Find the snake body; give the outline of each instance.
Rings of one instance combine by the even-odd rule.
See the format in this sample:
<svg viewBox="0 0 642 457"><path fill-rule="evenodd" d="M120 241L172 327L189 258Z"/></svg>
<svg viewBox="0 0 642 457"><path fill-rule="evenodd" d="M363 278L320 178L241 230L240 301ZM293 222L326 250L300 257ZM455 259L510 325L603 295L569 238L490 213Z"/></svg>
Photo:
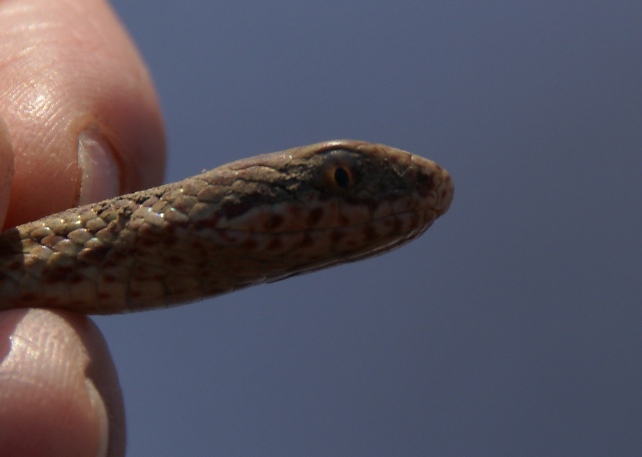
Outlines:
<svg viewBox="0 0 642 457"><path fill-rule="evenodd" d="M0 309L23 307L59 308L90 314L111 314L176 305L380 254L416 238L449 208L454 190L449 174L436 163L410 153L382 145L341 139L236 161L182 181L71 209L8 230L0 235Z"/></svg>

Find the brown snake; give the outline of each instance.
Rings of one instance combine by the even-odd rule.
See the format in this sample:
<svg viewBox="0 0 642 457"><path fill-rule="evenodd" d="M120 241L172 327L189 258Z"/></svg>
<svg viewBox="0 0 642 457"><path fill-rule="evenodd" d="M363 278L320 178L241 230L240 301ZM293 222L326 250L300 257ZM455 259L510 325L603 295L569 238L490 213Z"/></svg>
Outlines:
<svg viewBox="0 0 642 457"><path fill-rule="evenodd" d="M449 174L436 163L393 147L341 139L236 161L184 180L65 211L8 230L0 235L0 310L21 307L60 308L84 313L109 314L157 308L180 304L384 253L419 236L449 208L455 190Z"/></svg>

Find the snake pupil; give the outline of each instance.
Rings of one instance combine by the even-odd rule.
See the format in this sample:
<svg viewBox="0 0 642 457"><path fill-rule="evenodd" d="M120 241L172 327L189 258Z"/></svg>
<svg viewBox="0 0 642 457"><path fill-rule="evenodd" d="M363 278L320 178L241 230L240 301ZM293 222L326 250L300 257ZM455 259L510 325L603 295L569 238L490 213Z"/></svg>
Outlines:
<svg viewBox="0 0 642 457"><path fill-rule="evenodd" d="M350 177L349 173L343 168L339 167L335 169L334 174L334 178L337 185L342 188L347 188L350 182Z"/></svg>

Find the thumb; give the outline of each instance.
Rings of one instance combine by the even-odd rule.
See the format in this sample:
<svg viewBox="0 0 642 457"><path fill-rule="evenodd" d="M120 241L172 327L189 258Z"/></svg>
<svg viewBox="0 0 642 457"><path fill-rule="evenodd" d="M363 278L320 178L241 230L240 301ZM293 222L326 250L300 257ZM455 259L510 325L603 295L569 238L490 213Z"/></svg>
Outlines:
<svg viewBox="0 0 642 457"><path fill-rule="evenodd" d="M13 176L5 227L12 226L71 207L158 184L162 180L165 154L165 145L161 114L151 79L135 47L107 4L98 0L75 1L67 0L15 0L0 3L0 101L0 115L4 118L13 151ZM2 166L3 154L11 150L4 142L0 142L0 172L2 179L11 169L9 165Z"/></svg>

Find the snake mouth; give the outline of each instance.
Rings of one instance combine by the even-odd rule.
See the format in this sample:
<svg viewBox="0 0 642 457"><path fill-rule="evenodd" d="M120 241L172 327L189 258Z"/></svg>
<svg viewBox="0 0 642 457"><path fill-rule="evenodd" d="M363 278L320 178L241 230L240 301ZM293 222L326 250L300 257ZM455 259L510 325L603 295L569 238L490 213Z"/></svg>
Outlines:
<svg viewBox="0 0 642 457"><path fill-rule="evenodd" d="M423 204L430 207L436 212L438 217L446 213L451 206L454 195L454 183L449 173L437 163L417 155L409 154L411 158L411 164L410 168L414 174L415 190L416 194L423 199Z"/></svg>
<svg viewBox="0 0 642 457"><path fill-rule="evenodd" d="M450 175L447 171L442 169L441 178L441 184L436 190L438 196L437 200L439 203L435 209L437 213L438 217L446 213L449 209L452 203L454 196L454 184L452 179Z"/></svg>

